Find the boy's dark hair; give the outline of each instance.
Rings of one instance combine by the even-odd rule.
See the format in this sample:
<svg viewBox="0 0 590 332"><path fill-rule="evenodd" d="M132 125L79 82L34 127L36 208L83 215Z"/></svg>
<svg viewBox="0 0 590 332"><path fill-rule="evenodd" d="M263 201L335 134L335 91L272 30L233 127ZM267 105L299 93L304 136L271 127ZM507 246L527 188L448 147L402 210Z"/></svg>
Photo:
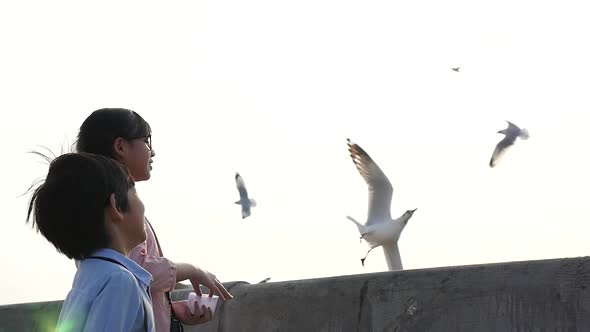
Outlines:
<svg viewBox="0 0 590 332"><path fill-rule="evenodd" d="M111 239L105 227L105 209L110 203L110 195L114 193L117 207L124 212L129 210L128 190L134 187L134 183L127 170L121 163L105 156L83 153L68 153L58 157L51 162L46 179L33 193L29 202L27 217L28 223L32 214L33 218L32 225L63 254L70 258L80 260L85 258L98 249L107 247L111 244Z"/></svg>
<svg viewBox="0 0 590 332"><path fill-rule="evenodd" d="M99 154L114 158L113 149L113 143L116 138L121 137L125 139L134 139L151 135L151 128L147 122L136 112L122 108L104 108L95 111L84 121L80 128L76 144L76 151Z"/></svg>

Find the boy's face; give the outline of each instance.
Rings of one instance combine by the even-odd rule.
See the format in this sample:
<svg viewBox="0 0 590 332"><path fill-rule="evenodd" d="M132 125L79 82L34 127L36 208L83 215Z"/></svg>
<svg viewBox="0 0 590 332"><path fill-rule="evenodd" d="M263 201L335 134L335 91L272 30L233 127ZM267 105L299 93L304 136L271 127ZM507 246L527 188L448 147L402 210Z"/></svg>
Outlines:
<svg viewBox="0 0 590 332"><path fill-rule="evenodd" d="M146 240L146 236L144 218L144 205L136 192L135 188L130 188L127 193L129 202L129 207L128 211L124 213L124 219L122 224L121 224L129 245L133 248Z"/></svg>

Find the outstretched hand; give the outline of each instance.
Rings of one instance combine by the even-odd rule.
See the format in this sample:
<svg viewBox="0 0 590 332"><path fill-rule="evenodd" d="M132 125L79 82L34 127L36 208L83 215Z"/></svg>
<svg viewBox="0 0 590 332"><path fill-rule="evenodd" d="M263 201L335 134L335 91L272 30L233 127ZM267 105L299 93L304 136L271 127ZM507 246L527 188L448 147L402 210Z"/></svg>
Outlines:
<svg viewBox="0 0 590 332"><path fill-rule="evenodd" d="M225 288L221 282L217 279L215 275L201 268L195 267L194 270L189 279L193 287L194 291L197 295L202 296L202 293L200 289L200 285L206 286L209 290L209 296L217 295L224 300L228 300L234 298Z"/></svg>
<svg viewBox="0 0 590 332"><path fill-rule="evenodd" d="M188 301L184 300L184 301L173 302L173 308L175 313L178 318L183 324L190 325L195 325L205 323L212 320L213 316L212 309L204 305L202 305L199 309L197 300L194 303L194 314L192 314L190 310L188 305Z"/></svg>

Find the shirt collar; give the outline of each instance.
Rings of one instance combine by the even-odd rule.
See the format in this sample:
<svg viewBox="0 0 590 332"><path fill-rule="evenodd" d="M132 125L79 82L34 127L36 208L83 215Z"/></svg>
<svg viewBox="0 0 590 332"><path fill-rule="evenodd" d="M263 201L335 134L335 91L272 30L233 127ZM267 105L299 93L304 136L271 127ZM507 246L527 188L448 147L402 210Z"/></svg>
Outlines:
<svg viewBox="0 0 590 332"><path fill-rule="evenodd" d="M148 287L153 279L151 274L137 263L126 256L112 249L108 248L103 248L94 252L91 256L97 256L109 258L115 260L123 265L143 283Z"/></svg>

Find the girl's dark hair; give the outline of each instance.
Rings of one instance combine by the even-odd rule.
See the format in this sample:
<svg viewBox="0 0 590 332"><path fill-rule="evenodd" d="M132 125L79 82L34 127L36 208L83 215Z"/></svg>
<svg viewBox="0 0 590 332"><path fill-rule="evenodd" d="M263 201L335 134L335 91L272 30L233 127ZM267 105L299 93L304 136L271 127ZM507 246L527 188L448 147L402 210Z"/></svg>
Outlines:
<svg viewBox="0 0 590 332"><path fill-rule="evenodd" d="M105 156L83 153L68 153L55 158L51 163L45 180L33 193L29 202L27 217L27 222L33 217L32 225L63 254L70 258L80 260L85 258L98 249L107 247L111 244L111 239L105 225L105 207L110 204L110 197L114 192L117 207L124 212L129 211L128 190L134 187L134 182L123 165L117 161Z"/></svg>
<svg viewBox="0 0 590 332"><path fill-rule="evenodd" d="M139 114L134 111L122 108L104 108L95 111L84 121L80 128L76 144L76 151L99 154L114 158L113 149L113 143L116 138L121 137L125 139L131 139L145 137L151 134L151 129L148 123Z"/></svg>

